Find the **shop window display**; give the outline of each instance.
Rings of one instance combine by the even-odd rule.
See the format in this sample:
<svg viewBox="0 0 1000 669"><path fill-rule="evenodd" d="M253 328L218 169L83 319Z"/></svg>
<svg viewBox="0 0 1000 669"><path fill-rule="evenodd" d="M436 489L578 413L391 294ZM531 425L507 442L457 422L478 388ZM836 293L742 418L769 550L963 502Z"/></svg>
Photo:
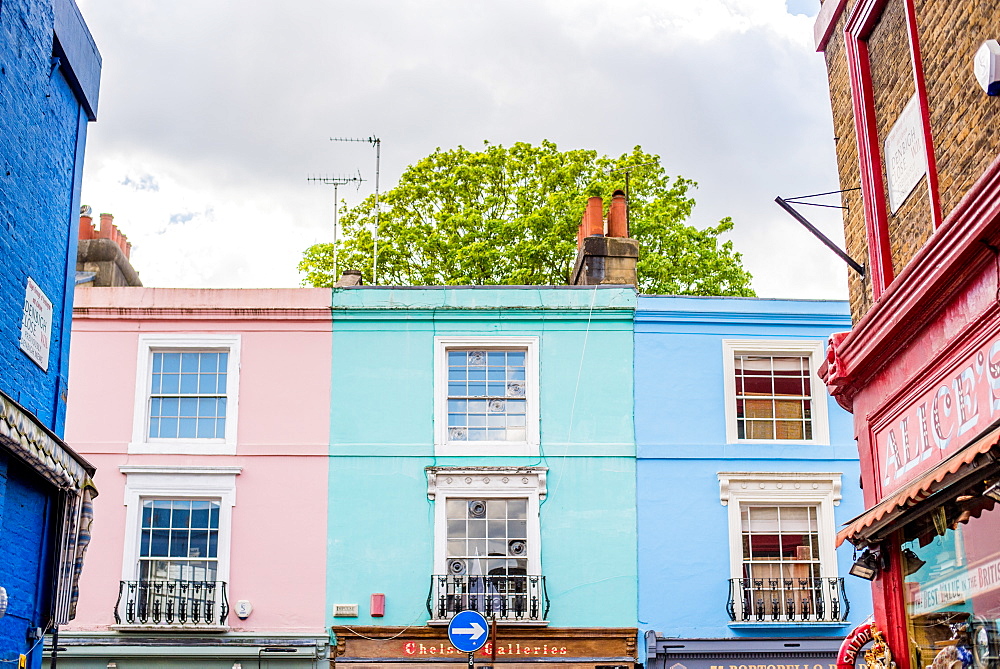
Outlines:
<svg viewBox="0 0 1000 669"><path fill-rule="evenodd" d="M911 665L914 669L1000 669L1000 525L1000 509L994 510L995 501L978 494L960 494L953 500L906 526L900 557L904 582L903 590L910 643Z"/></svg>

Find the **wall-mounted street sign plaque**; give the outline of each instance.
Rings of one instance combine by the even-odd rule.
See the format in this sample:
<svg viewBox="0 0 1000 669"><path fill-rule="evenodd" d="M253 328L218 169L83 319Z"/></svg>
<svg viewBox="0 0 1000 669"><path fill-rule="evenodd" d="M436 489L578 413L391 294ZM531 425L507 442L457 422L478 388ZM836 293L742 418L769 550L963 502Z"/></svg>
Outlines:
<svg viewBox="0 0 1000 669"><path fill-rule="evenodd" d="M29 277L27 281L21 331L20 348L38 365L47 372L51 335L51 330L53 307L52 303L33 280Z"/></svg>

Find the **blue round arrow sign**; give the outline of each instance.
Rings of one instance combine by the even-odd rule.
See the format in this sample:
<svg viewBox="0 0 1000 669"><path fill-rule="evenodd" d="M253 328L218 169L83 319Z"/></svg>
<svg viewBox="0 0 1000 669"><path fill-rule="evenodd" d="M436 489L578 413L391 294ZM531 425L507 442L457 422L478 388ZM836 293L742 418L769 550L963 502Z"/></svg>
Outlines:
<svg viewBox="0 0 1000 669"><path fill-rule="evenodd" d="M475 611L467 610L456 614L449 623L448 630L449 641L458 650L462 652L475 652L484 646L488 638L489 625L484 616Z"/></svg>

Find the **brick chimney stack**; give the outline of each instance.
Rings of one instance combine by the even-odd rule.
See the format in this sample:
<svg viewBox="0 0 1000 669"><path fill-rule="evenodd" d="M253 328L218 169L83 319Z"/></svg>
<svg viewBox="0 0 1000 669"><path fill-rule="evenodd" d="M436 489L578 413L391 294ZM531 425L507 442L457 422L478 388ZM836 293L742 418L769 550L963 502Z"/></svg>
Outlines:
<svg viewBox="0 0 1000 669"><path fill-rule="evenodd" d="M114 215L107 213L100 214L100 229L95 229L91 207L84 205L81 210L77 259L78 285L99 287L116 286L142 286L141 280L129 261L132 246L114 223Z"/></svg>
<svg viewBox="0 0 1000 669"><path fill-rule="evenodd" d="M599 197L590 197L578 230L578 254L570 281L571 285L598 285L602 284L625 285L637 285L636 265L638 258L638 242L628 237L627 200L623 191L617 189L612 196L606 222L603 218L603 199Z"/></svg>

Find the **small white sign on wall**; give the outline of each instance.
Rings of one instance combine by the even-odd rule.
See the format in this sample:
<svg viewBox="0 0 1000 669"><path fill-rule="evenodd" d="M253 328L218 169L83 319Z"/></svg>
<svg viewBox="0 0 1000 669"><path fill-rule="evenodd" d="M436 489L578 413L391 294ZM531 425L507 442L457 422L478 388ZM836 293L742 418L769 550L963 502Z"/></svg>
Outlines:
<svg viewBox="0 0 1000 669"><path fill-rule="evenodd" d="M920 112L915 95L907 104L886 137L884 144L884 155L890 210L894 215L925 174L927 170L927 164L923 130Z"/></svg>
<svg viewBox="0 0 1000 669"><path fill-rule="evenodd" d="M51 337L51 329L53 308L52 303L33 280L29 277L27 282L21 331L20 348L37 364L47 372Z"/></svg>

